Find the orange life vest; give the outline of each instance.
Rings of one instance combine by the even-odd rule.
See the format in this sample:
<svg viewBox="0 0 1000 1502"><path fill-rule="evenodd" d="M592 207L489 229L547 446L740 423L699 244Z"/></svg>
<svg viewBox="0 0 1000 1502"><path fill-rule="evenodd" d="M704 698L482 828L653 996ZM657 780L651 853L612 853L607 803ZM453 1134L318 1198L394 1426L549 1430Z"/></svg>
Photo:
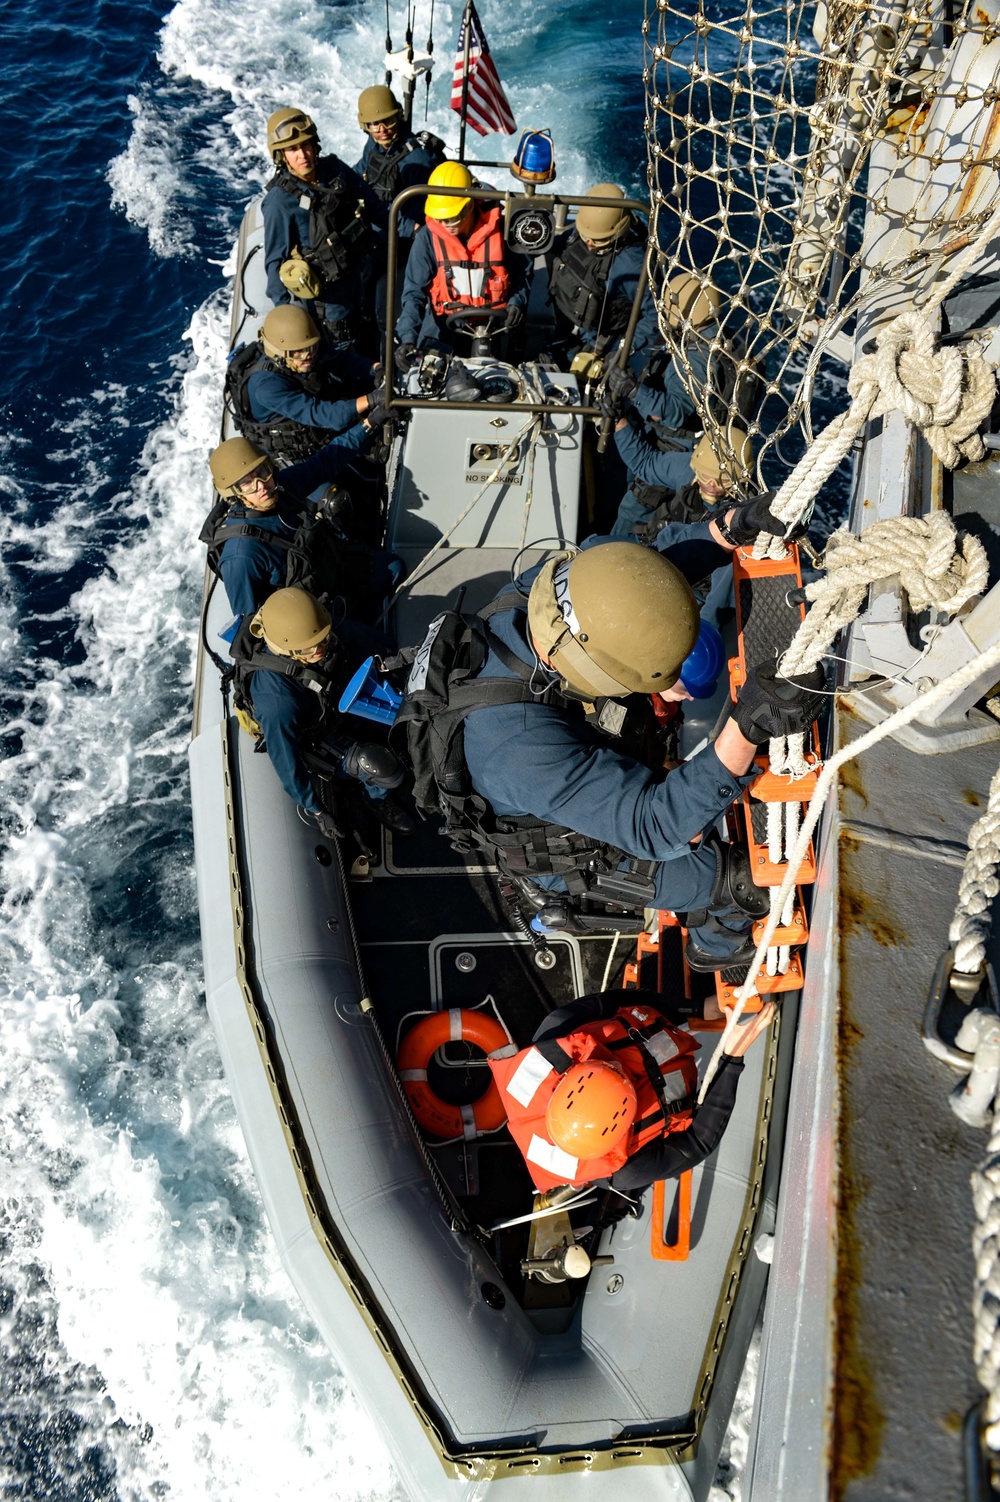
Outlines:
<svg viewBox="0 0 1000 1502"><path fill-rule="evenodd" d="M438 221L428 217L425 222L430 234L438 268L428 291L434 315L440 317L467 307L501 307L506 304L509 291L509 275L503 263L503 237L500 227L500 205L495 205L487 212L481 213L466 241L459 240Z"/></svg>
<svg viewBox="0 0 1000 1502"><path fill-rule="evenodd" d="M508 1116L508 1128L521 1151L536 1187L541 1191L565 1184L580 1186L615 1173L633 1154L669 1132L686 1129L691 1123L698 1076L693 1056L700 1046L691 1035L672 1026L650 1007L622 1007L613 1018L586 1024L562 1038L526 1048L509 1058L490 1057L489 1062ZM637 1093L637 1115L627 1136L602 1157L580 1160L562 1150L549 1138L545 1110L566 1068L590 1058L617 1063L626 1071Z"/></svg>

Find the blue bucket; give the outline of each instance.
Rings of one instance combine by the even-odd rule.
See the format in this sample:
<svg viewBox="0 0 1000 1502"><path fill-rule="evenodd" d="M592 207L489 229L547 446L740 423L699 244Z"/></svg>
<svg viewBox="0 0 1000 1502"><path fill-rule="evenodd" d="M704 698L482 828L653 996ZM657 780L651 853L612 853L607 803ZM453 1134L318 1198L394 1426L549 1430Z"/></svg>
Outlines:
<svg viewBox="0 0 1000 1502"><path fill-rule="evenodd" d="M392 726L402 701L402 696L387 683L380 679L374 669L374 657L369 657L362 664L343 691L338 704L340 712L352 714L388 726Z"/></svg>
<svg viewBox="0 0 1000 1502"><path fill-rule="evenodd" d="M719 677L725 663L725 648L719 632L706 621L701 621L698 638L692 651L683 664L679 676L685 687L694 699L709 699L715 691Z"/></svg>

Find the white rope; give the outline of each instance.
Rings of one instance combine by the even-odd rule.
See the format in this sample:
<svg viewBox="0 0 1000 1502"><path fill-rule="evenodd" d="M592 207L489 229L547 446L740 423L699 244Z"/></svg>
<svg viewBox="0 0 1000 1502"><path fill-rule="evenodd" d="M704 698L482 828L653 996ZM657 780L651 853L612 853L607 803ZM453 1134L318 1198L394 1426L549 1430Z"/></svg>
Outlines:
<svg viewBox="0 0 1000 1502"><path fill-rule="evenodd" d="M985 1157L970 1176L976 1220L973 1232L973 1247L975 1270L973 1306L974 1322L974 1358L978 1379L987 1392L984 1414L986 1442L993 1451L1000 1450L1000 1328L997 1321L1000 1308L1000 1111L994 1110L989 1141Z"/></svg>
<svg viewBox="0 0 1000 1502"><path fill-rule="evenodd" d="M797 874L808 852L810 842L828 794L841 767L868 749L970 685L988 668L1000 667L1000 641L916 697L912 701L832 756L822 769L790 855L788 868L779 891L779 903L768 917L745 982L737 993L724 1030L706 1071L699 1095L701 1101L718 1067L718 1062L743 1012L747 1000L756 993L755 980L778 925L779 909L794 890Z"/></svg>
<svg viewBox="0 0 1000 1502"><path fill-rule="evenodd" d="M1000 211L998 207L958 257L944 282L933 292L921 311L912 308L897 316L877 334L876 351L857 360L847 381L852 405L819 433L774 497L770 510L789 530L807 515L821 488L844 459L869 420L897 410L918 426L942 464L952 469L963 456L974 462L982 458L986 449L978 429L990 412L996 393L996 376L977 347L939 346L930 318L1000 228ZM753 549L754 557L780 558L786 556L782 538L761 532Z"/></svg>
<svg viewBox="0 0 1000 1502"><path fill-rule="evenodd" d="M808 672L820 662L839 632L857 618L871 585L898 577L913 611L932 609L952 615L987 588L988 562L984 546L970 534L963 534L959 551L954 523L948 513L937 511L924 518L898 517L876 522L859 537L843 529L834 533L827 544L824 574L803 590L811 607L780 663L780 671L785 678Z"/></svg>
<svg viewBox="0 0 1000 1502"><path fill-rule="evenodd" d="M998 868L1000 864L1000 769L991 782L986 811L971 827L968 838L969 851L964 863L955 912L949 931L949 941L955 952L954 969L965 974L975 974L985 962L985 946L991 931L990 906L1000 891Z"/></svg>
<svg viewBox="0 0 1000 1502"><path fill-rule="evenodd" d="M996 1097L1000 1066L1000 1021L994 1012L979 1008L966 1016L956 1042L957 1048L974 1054L970 1073L953 1090L949 1104L962 1121L976 1127L990 1126L990 1138L985 1157L971 1175L975 1220L972 1237L975 1269L973 1294L974 1358L978 1379L987 1392L984 1414L985 1439L992 1450L1000 1452L1000 1110ZM1000 769L992 779L985 813L972 826L968 835L969 851L963 867L955 913L949 931L949 941L955 951L954 970L964 974L975 974L985 962L985 946L991 930L990 904L1000 891Z"/></svg>

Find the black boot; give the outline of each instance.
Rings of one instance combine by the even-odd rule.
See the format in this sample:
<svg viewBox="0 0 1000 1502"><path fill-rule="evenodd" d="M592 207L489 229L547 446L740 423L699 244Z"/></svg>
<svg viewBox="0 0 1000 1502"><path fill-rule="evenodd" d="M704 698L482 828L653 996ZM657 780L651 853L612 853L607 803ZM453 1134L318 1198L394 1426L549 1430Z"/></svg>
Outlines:
<svg viewBox="0 0 1000 1502"><path fill-rule="evenodd" d="M366 800L367 806L385 829L399 837L404 837L414 835L417 827L414 820L398 801L390 795L380 800Z"/></svg>

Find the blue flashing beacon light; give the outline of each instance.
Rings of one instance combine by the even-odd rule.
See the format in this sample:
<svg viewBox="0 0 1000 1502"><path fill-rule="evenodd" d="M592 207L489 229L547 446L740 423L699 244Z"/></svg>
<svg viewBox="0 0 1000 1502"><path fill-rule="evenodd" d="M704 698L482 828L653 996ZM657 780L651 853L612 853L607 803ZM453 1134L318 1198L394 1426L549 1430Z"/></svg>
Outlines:
<svg viewBox="0 0 1000 1502"><path fill-rule="evenodd" d="M549 130L529 130L523 131L514 154L511 173L523 181L535 183L548 183L555 179L554 148Z"/></svg>

